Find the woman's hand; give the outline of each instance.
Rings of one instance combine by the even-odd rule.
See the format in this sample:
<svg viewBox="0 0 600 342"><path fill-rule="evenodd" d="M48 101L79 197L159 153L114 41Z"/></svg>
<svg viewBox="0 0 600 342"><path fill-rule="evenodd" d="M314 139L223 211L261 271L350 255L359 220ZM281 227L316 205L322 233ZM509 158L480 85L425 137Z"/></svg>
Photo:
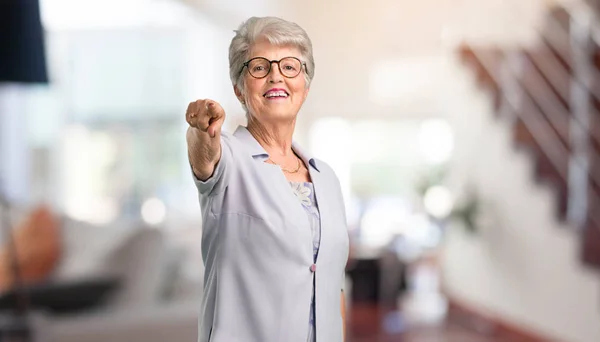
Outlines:
<svg viewBox="0 0 600 342"><path fill-rule="evenodd" d="M187 132L186 138L188 146L188 155L194 173L198 179L205 181L213 174L216 165L219 161L221 156L220 136L221 130L225 117L225 113L220 104L215 101L206 99L194 101L189 104L186 113L186 120L190 126Z"/></svg>
<svg viewBox="0 0 600 342"><path fill-rule="evenodd" d="M203 132L208 133L210 137L214 138L220 131L225 118L225 112L218 102L207 99L205 100L198 100L189 104L186 113L186 120L190 126Z"/></svg>

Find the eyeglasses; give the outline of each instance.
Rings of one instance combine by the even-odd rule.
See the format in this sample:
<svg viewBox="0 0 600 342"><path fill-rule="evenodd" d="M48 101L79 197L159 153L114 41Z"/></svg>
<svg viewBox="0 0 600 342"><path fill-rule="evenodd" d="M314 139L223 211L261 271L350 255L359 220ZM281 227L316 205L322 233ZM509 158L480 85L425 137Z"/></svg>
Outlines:
<svg viewBox="0 0 600 342"><path fill-rule="evenodd" d="M277 63L280 73L287 78L293 78L299 75L302 70L302 66L306 67L306 64L301 62L297 57L286 57L279 60L269 60L263 57L254 57L243 64L243 68L247 67L250 75L255 78L260 79L266 77L270 72L272 63Z"/></svg>

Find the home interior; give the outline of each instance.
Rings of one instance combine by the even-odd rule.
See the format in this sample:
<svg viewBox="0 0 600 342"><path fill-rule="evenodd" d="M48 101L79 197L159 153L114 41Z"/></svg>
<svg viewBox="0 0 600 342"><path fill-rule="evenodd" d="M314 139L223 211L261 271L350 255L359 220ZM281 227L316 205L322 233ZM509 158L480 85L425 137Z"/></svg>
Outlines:
<svg viewBox="0 0 600 342"><path fill-rule="evenodd" d="M313 39L317 73L296 127L296 140L333 167L339 177L345 197L352 248L347 270L348 341L537 341L600 342L600 71L599 0L442 0L302 1L114 0L93 1L39 0L42 53L31 53L45 64L47 76L14 82L15 69L0 68L0 188L10 210L2 210L2 248L0 252L0 334L14 326L12 319L26 310L29 329L36 341L77 342L114 341L195 341L203 278L200 211L186 156L183 114L189 100L209 97L220 102L228 113L225 129L232 131L246 120L229 83L227 49L234 30L248 16L276 15L299 23ZM16 32L0 28L0 63L24 62L9 54ZM10 0L0 6L0 18L16 18L8 15ZM19 277L15 277L12 248L17 245ZM29 65L22 77L37 73ZM33 13L30 2L21 13ZM12 240L6 233L8 226L15 232Z"/></svg>

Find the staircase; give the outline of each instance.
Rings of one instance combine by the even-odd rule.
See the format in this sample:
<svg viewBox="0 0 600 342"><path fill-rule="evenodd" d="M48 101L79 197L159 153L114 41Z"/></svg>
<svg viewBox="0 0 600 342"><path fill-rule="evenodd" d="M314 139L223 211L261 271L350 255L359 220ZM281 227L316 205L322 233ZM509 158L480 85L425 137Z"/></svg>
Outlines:
<svg viewBox="0 0 600 342"><path fill-rule="evenodd" d="M581 237L581 258L585 265L600 269L600 46L593 36L594 29L600 33L599 1L590 1L586 5L570 10L560 7L551 8L547 14L544 27L540 29L537 43L528 47L472 46L462 43L458 52L462 62L469 66L477 76L478 85L493 97L496 116L511 123L514 147L527 151L535 163L534 180L553 188L558 199L556 211L557 219L570 223Z"/></svg>

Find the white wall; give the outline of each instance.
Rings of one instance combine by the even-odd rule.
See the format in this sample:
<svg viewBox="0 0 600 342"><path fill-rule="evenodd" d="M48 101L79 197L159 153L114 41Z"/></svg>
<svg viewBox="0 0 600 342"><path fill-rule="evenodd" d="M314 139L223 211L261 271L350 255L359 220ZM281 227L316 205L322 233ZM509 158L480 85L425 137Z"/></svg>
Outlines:
<svg viewBox="0 0 600 342"><path fill-rule="evenodd" d="M430 95L436 96L435 84L431 84L411 92L403 92L407 85L414 84L425 78L428 82L432 75L423 75L418 79L410 78L416 73L406 74L406 67L418 70L431 68L431 61L451 45L464 38L472 42L512 44L530 41L533 29L541 20L544 6L560 0L422 0L418 1L402 0L313 0L284 2L272 0L248 0L244 6L239 6L237 0L178 0L205 14L227 32L231 32L248 16L277 15L297 23L306 29L313 42L316 65L316 73L309 98L302 111L303 115L315 118L326 116L342 116L354 118L375 117L396 117L413 114L417 111L427 113L435 104ZM384 104L374 100L371 94L375 91L398 94ZM373 81L373 73L386 68L392 69L388 74L386 83ZM229 44L230 36L223 39Z"/></svg>
<svg viewBox="0 0 600 342"><path fill-rule="evenodd" d="M464 37L473 42L510 44L525 43L532 38L532 28L541 21L543 6L559 0L493 0L402 1L392 0L354 1L313 1L289 2L291 8L272 10L267 1L260 0L252 15L276 14L297 22L307 30L313 41L317 66L316 75L309 98L302 111L310 117L299 133L305 136L313 119L325 116L356 118L414 117L424 115L447 115L452 121L456 138L455 157L450 184L453 189L460 189L469 179L475 183L489 204L489 223L477 237L466 235L457 226L451 230L446 241L443 279L448 290L457 298L543 333L569 341L600 342L600 281L597 275L581 268L578 258L578 243L576 233L553 220L554 197L548 188L535 185L532 176L532 165L529 157L513 151L507 125L493 120L487 99L473 87L472 79L448 65L444 66L443 49L459 37ZM370 99L370 74L378 64L390 62L415 70L441 67L434 75L424 74L411 80L400 66L400 73L388 75L393 88L420 81L422 88L399 96L394 103L378 104ZM233 30L248 14L244 10L235 13L235 19L226 19L237 8L230 5L231 1L181 0L209 13L225 30ZM375 84L381 89L388 84ZM253 7L251 0L245 8Z"/></svg>
<svg viewBox="0 0 600 342"><path fill-rule="evenodd" d="M470 235L456 224L450 227L444 248L443 267L443 285L452 296L468 304L535 331L564 341L583 342L600 342L600 273L583 268L578 258L579 250L578 236L574 229L555 220L556 198L549 187L534 183L532 159L524 152L518 152L513 147L507 119L495 119L488 96L476 89L473 77L457 77L454 88L448 96L449 115L455 128L456 144L450 186L457 191L467 184L475 184L485 204L480 235Z"/></svg>

